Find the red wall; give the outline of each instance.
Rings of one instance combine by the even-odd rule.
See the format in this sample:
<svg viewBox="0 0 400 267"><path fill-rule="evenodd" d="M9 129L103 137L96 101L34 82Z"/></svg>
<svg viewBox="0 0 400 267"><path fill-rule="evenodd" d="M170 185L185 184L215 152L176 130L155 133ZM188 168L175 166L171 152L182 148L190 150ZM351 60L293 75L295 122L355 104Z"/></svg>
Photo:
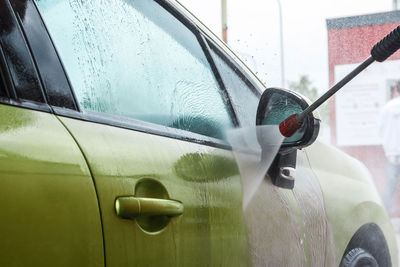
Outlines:
<svg viewBox="0 0 400 267"><path fill-rule="evenodd" d="M348 28L336 30L328 30L328 39L329 81L331 87L334 83L334 68L336 65L360 63L368 57L369 57L372 46L397 26L400 23L391 23L379 25L368 26ZM379 191L383 189L385 178L385 157L381 146L353 146L351 147L338 147L342 150L363 162L371 172L374 178ZM332 144L337 145L336 134L335 98L333 97L329 104L330 116L331 138ZM394 205L393 215L400 215L400 194L398 194L393 201ZM400 59L400 52L399 51L387 60ZM346 90L345 86L342 90ZM400 189L400 184L398 188Z"/></svg>

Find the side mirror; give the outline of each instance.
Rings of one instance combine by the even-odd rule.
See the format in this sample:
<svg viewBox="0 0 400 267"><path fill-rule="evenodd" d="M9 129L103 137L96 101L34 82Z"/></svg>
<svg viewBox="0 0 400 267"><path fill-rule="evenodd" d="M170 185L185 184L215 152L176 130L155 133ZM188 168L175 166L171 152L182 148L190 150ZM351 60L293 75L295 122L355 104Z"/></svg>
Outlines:
<svg viewBox="0 0 400 267"><path fill-rule="evenodd" d="M315 141L318 135L320 126L320 120L316 118L311 112L304 120L302 126L293 136L284 139L280 149L271 166L268 171L268 174L271 178L273 184L280 187L292 189L294 186L295 170L296 166L297 150L310 145ZM295 92L283 89L273 88L268 88L263 93L260 99L257 111L256 120L256 125L278 125L289 116L296 113L300 113L308 107L309 105L306 99ZM261 143L261 136L257 136Z"/></svg>
<svg viewBox="0 0 400 267"><path fill-rule="evenodd" d="M256 121L256 125L278 125L289 116L296 113L300 113L309 106L309 105L306 99L300 95L292 91L283 89L273 88L268 88L263 93L260 99L257 111ZM285 138L280 149L301 148L311 145L316 139L319 133L320 121L311 114L304 119L302 127L292 136L288 138Z"/></svg>

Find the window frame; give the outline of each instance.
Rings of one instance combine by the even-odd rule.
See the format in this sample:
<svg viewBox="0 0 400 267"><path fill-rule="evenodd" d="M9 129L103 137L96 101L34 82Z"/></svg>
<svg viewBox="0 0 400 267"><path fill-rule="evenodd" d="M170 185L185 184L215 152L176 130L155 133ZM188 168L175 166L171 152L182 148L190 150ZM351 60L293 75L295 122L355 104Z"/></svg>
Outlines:
<svg viewBox="0 0 400 267"><path fill-rule="evenodd" d="M51 108L47 103L41 80L39 75L29 46L17 15L12 4L9 0L5 0L3 4L7 6L9 15L11 19L9 26L14 27L19 34L22 42L17 43L13 42L12 46L18 47L18 50L25 52L25 60L32 62L32 72L28 72L36 81L37 88L35 88L43 98L43 102L39 102L32 100L23 99L18 97L14 84L13 77L10 71L10 67L4 49L4 44L0 38L0 81L5 92L6 96L0 97L0 104L15 106L45 112L51 112ZM20 87L27 90L28 90L33 88ZM15 72L15 75L24 75L17 72ZM7 10L3 11L7 13Z"/></svg>
<svg viewBox="0 0 400 267"><path fill-rule="evenodd" d="M232 72L238 76L238 78L244 82L247 88L242 88L250 93L254 95L256 98L261 99L262 91L253 80L243 69L243 68L223 51L221 47L216 44L214 40L213 40L207 36L205 36L206 41L208 44L210 52L212 51L223 60L232 71ZM225 85L225 89L229 96L229 89ZM236 113L240 112L236 110L236 105L233 105ZM219 74L221 79L223 76L223 74ZM241 123L239 117L238 118L239 123ZM218 67L216 67L218 72L219 72ZM231 102L234 102L231 97ZM223 83L223 78L222 81Z"/></svg>
<svg viewBox="0 0 400 267"><path fill-rule="evenodd" d="M5 59L3 50L0 42L0 92L2 92L3 96L0 93L0 98L1 98L9 99L13 97L10 95L9 88L11 88L12 84L9 78L8 68L7 67ZM12 92L14 97L12 98L15 98L15 92L13 89Z"/></svg>
<svg viewBox="0 0 400 267"><path fill-rule="evenodd" d="M76 105L74 109L49 104L53 113L56 115L115 127L127 129L150 134L182 140L205 145L215 147L231 150L231 146L226 141L188 131L165 126L136 119L132 119L120 116L117 117L112 115L101 113L96 114L80 110L79 105L69 79L53 41L38 8L37 3L33 0L25 0L33 3L36 8L37 15L41 18L41 25L36 25L41 31L45 31L51 43L58 60L52 64L58 64L61 68L65 77L68 81L69 88L72 93L72 99ZM242 69L221 50L198 26L182 13L171 3L167 0L153 0L178 20L194 34L201 47L203 52L206 57L224 99L224 103L232 120L234 127L239 127L239 121L234 107L231 102L232 100L212 57L210 45L216 48L231 67L233 65L238 70ZM253 87L258 89L259 96L261 92L259 89L244 72L240 71L240 75L245 77L245 80L249 82ZM32 56L36 58L44 56L32 50ZM48 86L44 88L46 92L54 90L53 86ZM29 43L29 33L27 37Z"/></svg>
<svg viewBox="0 0 400 267"><path fill-rule="evenodd" d="M25 15L23 20L20 14L21 10L18 10L16 2L22 0L10 0L20 28L25 38L26 43L29 48L31 55L36 67L36 70L39 76L44 94L45 100L50 106L62 103L68 108L79 110L79 107L76 105L77 101L68 78L56 49L46 27L34 0L23 0L26 8L24 11ZM30 14L28 11L29 7Z"/></svg>
<svg viewBox="0 0 400 267"><path fill-rule="evenodd" d="M244 81L244 83L248 86L250 90L255 96L260 97L261 97L262 93L262 91L257 84L253 82L253 80L242 68L239 64L226 55L226 53L216 44L214 40L213 40L207 36L205 38L210 47L209 49L213 51L231 68L234 73L238 75L240 79Z"/></svg>
<svg viewBox="0 0 400 267"><path fill-rule="evenodd" d="M224 104L225 104L233 124L235 128L239 127L240 123L236 114L236 112L232 103L232 100L226 87L221 76L217 67L212 57L211 53L210 48L205 38L203 33L199 30L198 32L199 36L198 39L209 64L213 73L214 77L216 80L223 97Z"/></svg>

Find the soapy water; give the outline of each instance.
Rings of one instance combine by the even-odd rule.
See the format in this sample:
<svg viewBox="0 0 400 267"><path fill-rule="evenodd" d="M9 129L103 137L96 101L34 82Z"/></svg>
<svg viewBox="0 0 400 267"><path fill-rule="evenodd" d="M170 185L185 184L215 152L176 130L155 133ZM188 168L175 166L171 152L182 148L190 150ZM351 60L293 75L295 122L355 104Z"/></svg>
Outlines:
<svg viewBox="0 0 400 267"><path fill-rule="evenodd" d="M305 252L302 240L302 234L296 223L296 217L290 208L290 203L288 203L288 198L285 194L291 191L286 189L283 193L275 186L273 186L266 174L274 159L278 152L283 141L283 137L280 133L277 125L269 125L267 126L261 126L231 130L227 135L239 168L241 177L243 200L243 213L245 217L251 264L253 266L306 266L306 261Z"/></svg>
<svg viewBox="0 0 400 267"><path fill-rule="evenodd" d="M246 209L260 185L279 150L284 138L280 132L277 125L263 125L263 126L239 128L228 131L227 136L238 165L242 179L241 179L243 191L243 210L247 210Z"/></svg>
<svg viewBox="0 0 400 267"><path fill-rule="evenodd" d="M334 250L328 222L326 218L322 193L316 178L310 167L304 151L298 151L298 162L296 170L296 186L293 190L281 189L272 185L267 172L279 150L284 138L280 133L277 125L269 125L246 128L241 128L229 131L227 135L240 171L243 194L243 212L246 222L251 261L253 266L321 266L325 265L332 266L338 265L333 261L332 254Z"/></svg>

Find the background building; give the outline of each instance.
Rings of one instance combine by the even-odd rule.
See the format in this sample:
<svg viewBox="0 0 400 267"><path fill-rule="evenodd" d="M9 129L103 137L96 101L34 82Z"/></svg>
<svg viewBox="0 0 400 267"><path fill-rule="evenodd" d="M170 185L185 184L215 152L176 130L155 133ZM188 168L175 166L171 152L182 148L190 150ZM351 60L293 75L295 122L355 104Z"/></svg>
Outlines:
<svg viewBox="0 0 400 267"><path fill-rule="evenodd" d="M383 189L385 178L385 158L378 134L379 119L381 109L390 98L390 87L396 80L400 80L400 54L398 51L384 63L374 63L356 78L343 88L329 103L330 115L331 143L363 162L372 174L379 191ZM390 11L392 12L379 13L359 16L345 17L327 20L328 36L328 42L329 82L331 86L342 78L356 66L370 56L370 50L375 43L400 24L400 11ZM393 215L400 216L400 194L398 193L394 200Z"/></svg>

